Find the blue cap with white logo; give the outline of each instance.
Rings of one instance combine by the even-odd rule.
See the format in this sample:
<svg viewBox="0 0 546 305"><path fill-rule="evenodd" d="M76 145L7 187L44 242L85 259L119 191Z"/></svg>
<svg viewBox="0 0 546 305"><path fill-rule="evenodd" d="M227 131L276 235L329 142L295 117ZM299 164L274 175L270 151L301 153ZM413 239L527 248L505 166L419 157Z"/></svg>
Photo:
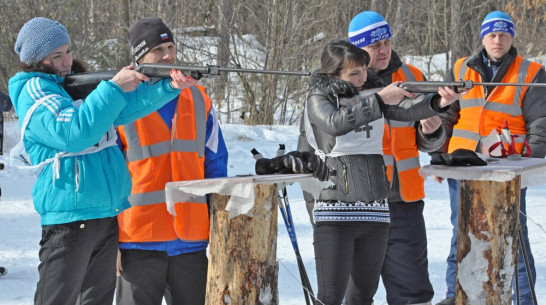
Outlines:
<svg viewBox="0 0 546 305"><path fill-rule="evenodd" d="M379 41L392 38L392 36L389 25L381 15L372 11L366 11L360 13L353 18L350 23L348 32L349 40L350 42L360 48L361 48Z"/></svg>
<svg viewBox="0 0 546 305"><path fill-rule="evenodd" d="M511 18L506 14L499 11L495 11L488 14L484 19L481 26L481 38L482 40L486 34L493 32L504 32L509 33L513 38L515 35L514 25Z"/></svg>

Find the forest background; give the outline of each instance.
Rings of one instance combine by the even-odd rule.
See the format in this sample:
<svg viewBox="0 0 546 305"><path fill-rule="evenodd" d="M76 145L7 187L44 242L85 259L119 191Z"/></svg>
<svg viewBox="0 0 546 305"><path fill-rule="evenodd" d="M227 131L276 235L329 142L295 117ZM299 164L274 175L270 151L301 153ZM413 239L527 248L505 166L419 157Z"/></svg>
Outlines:
<svg viewBox="0 0 546 305"><path fill-rule="evenodd" d="M59 21L67 27L72 40L75 56L89 63L91 71L118 69L133 62L126 36L129 28L137 19L145 17L160 17L172 28L177 40L178 63L190 66L216 65L226 67L310 72L317 67L320 52L326 43L333 39L346 39L349 21L361 11L372 10L384 16L390 25L393 36L393 48L405 62L412 63L416 60L425 61L418 65L429 80L442 80L455 59L474 53L481 46L480 25L486 14L494 10L501 10L510 15L516 26L515 45L521 55L527 58L545 58L546 43L546 0L465 0L202 0L196 1L182 0L0 0L0 91L7 92L8 79L18 71L19 58L13 49L18 32L25 22L36 16L46 17ZM224 123L259 125L292 124L299 121L308 83L308 77L241 73L223 73L218 76L201 81L207 88Z"/></svg>

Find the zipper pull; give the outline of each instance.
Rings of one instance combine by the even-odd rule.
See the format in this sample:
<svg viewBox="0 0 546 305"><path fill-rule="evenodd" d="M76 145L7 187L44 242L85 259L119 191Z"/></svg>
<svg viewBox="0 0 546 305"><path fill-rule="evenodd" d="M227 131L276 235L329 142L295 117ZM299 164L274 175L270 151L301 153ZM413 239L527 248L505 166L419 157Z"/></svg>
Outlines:
<svg viewBox="0 0 546 305"><path fill-rule="evenodd" d="M345 182L345 186L346 194L350 193L349 192L348 175L347 171L347 167L344 163L343 166L343 173Z"/></svg>

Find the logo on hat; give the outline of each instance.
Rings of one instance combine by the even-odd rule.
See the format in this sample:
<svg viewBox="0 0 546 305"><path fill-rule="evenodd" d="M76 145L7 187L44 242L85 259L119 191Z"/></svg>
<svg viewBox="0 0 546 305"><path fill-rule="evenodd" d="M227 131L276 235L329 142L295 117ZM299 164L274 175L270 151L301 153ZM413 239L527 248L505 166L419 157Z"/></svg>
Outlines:
<svg viewBox="0 0 546 305"><path fill-rule="evenodd" d="M160 35L161 39L163 40L167 40L169 38L167 33L163 33L161 34Z"/></svg>
<svg viewBox="0 0 546 305"><path fill-rule="evenodd" d="M391 38L392 37L388 24L386 24L374 30L370 33L370 40L369 44L372 44L379 41Z"/></svg>
<svg viewBox="0 0 546 305"><path fill-rule="evenodd" d="M513 28L509 28L509 24L506 22L502 21L498 21L496 22L495 22L492 29L491 28L491 32L506 32L508 33L513 32Z"/></svg>
<svg viewBox="0 0 546 305"><path fill-rule="evenodd" d="M377 38L376 37L386 34L384 33L387 33L387 29L385 28L379 28L379 29L372 31L371 35L369 35L373 38Z"/></svg>
<svg viewBox="0 0 546 305"><path fill-rule="evenodd" d="M494 23L493 27L498 28L505 28L509 25L506 22L502 21L498 21Z"/></svg>

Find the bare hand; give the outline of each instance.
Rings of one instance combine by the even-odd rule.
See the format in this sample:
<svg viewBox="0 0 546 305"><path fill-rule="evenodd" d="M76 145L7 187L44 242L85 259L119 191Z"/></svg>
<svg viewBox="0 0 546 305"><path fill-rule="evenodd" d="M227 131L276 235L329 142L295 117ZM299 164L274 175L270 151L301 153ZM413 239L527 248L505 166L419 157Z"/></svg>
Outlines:
<svg viewBox="0 0 546 305"><path fill-rule="evenodd" d="M421 120L420 119L420 123L422 130L423 134L424 134L428 135L433 133L441 126L442 122L439 116L434 116L429 118Z"/></svg>
<svg viewBox="0 0 546 305"><path fill-rule="evenodd" d="M121 253L119 249L118 250L118 251L116 263L116 272L117 276L121 276L122 267L121 264Z"/></svg>
<svg viewBox="0 0 546 305"><path fill-rule="evenodd" d="M126 66L119 71L112 79L112 80L121 87L124 92L129 92L135 90L138 85L143 81L150 81L151 79L147 76L138 72L134 71L134 66Z"/></svg>
<svg viewBox="0 0 546 305"><path fill-rule="evenodd" d="M443 108L451 104L459 99L459 94L455 92L455 91L448 87L439 87L438 92L442 98L441 97L440 103L440 107Z"/></svg>
<svg viewBox="0 0 546 305"><path fill-rule="evenodd" d="M402 82L398 81L392 83L384 88L380 91L378 93L381 98L385 104L392 105L396 105L400 103L404 97L408 97L412 98L416 95L397 86Z"/></svg>
<svg viewBox="0 0 546 305"><path fill-rule="evenodd" d="M442 183L444 179L443 177L433 176L432 175L433 180L441 184Z"/></svg>
<svg viewBox="0 0 546 305"><path fill-rule="evenodd" d="M170 73L171 79L171 86L178 89L183 89L188 88L198 83L195 79L189 76L184 75L180 70L176 70L172 69Z"/></svg>

